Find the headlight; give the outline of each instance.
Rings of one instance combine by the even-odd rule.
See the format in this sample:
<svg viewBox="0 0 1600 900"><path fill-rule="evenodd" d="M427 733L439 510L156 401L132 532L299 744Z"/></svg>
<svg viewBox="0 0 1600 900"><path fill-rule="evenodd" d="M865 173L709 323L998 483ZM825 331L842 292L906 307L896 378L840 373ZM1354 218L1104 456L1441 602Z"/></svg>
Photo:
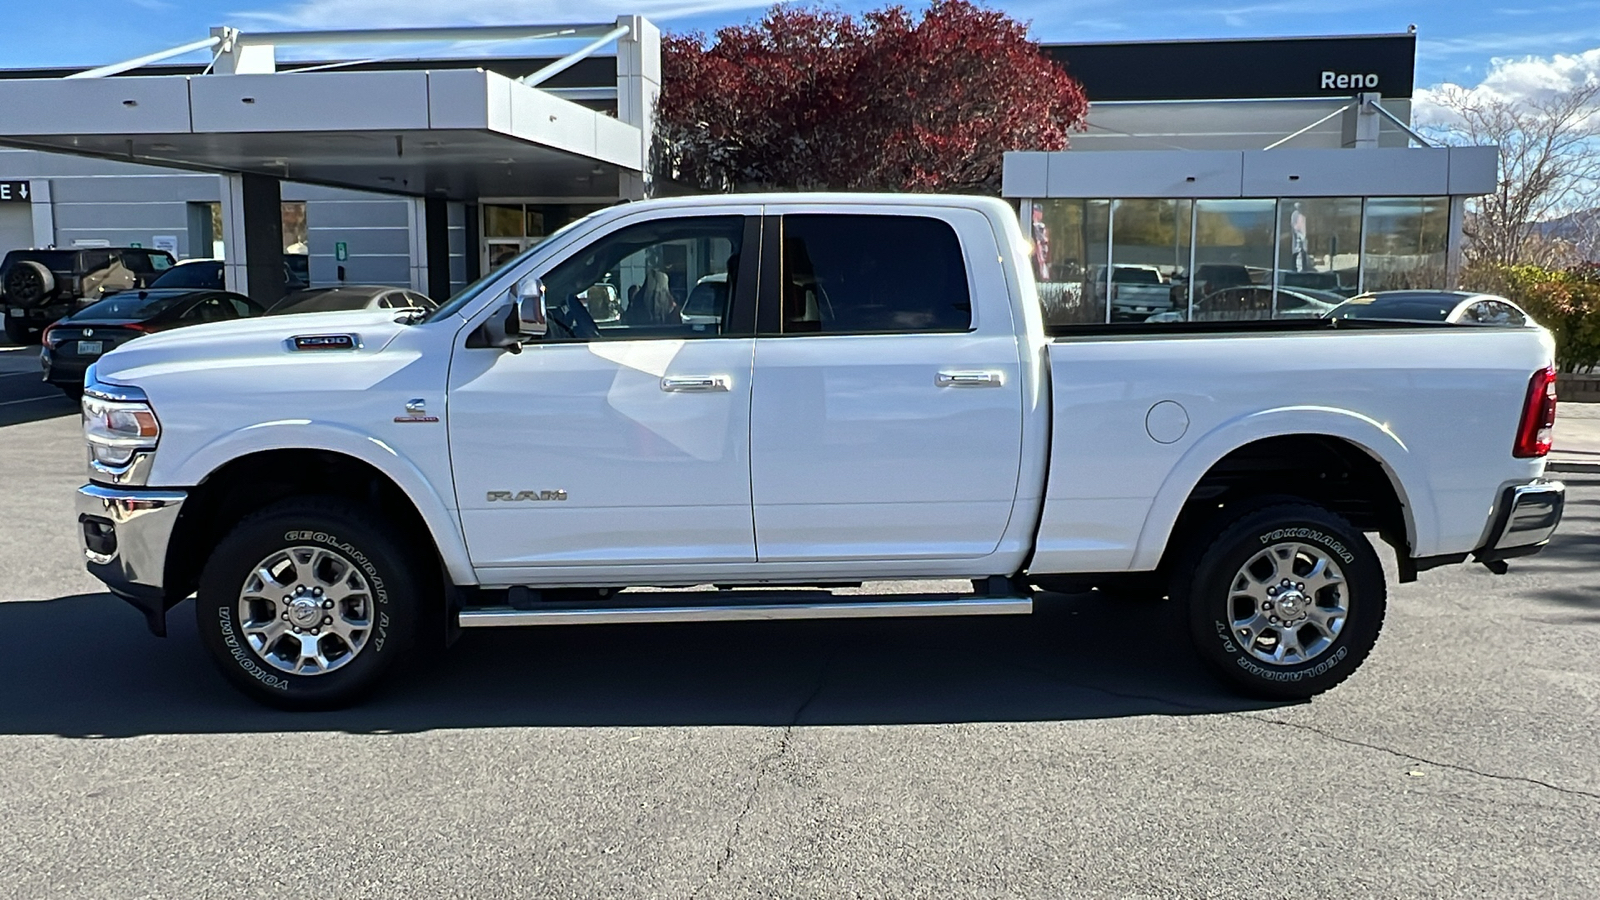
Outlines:
<svg viewBox="0 0 1600 900"><path fill-rule="evenodd" d="M142 390L133 387L105 384L92 379L87 381L81 405L84 434L94 460L108 466L123 466L130 462L137 451L155 449L160 433L160 423Z"/></svg>

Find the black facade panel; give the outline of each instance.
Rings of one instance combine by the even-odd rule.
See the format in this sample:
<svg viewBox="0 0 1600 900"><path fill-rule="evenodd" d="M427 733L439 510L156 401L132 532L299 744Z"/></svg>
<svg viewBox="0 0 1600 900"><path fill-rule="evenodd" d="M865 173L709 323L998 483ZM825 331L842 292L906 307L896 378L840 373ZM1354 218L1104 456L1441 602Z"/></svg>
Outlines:
<svg viewBox="0 0 1600 900"><path fill-rule="evenodd" d="M1292 38L1252 40L1218 40L1044 45L1043 50L1083 84L1089 101L1273 99L1348 96L1365 90L1396 98L1411 98L1414 86L1415 34L1375 36Z"/></svg>

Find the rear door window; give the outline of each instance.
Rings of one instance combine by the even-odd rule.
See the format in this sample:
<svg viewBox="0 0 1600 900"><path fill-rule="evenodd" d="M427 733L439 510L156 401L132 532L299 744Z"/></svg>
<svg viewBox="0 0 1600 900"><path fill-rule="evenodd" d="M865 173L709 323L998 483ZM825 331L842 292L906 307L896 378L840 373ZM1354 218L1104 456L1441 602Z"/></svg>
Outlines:
<svg viewBox="0 0 1600 900"><path fill-rule="evenodd" d="M972 328L971 298L962 247L952 226L934 217L836 214L793 214L783 217L780 288L781 334L839 334L963 332Z"/></svg>
<svg viewBox="0 0 1600 900"><path fill-rule="evenodd" d="M202 323L231 320L240 317L240 310L230 298L217 295L213 295L200 300L180 315L179 319L187 324Z"/></svg>

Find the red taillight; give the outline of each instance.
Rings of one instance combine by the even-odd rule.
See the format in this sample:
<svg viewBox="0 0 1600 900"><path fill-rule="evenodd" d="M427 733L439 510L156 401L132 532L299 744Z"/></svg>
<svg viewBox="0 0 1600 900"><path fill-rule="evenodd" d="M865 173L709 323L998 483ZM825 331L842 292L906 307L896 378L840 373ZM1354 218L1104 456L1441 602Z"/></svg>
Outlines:
<svg viewBox="0 0 1600 900"><path fill-rule="evenodd" d="M50 346L50 339L53 331L59 323L53 323L45 328L41 336L41 343L46 346Z"/></svg>
<svg viewBox="0 0 1600 900"><path fill-rule="evenodd" d="M1551 448L1557 406L1556 383L1557 375L1555 367L1551 366L1534 373L1531 379L1514 447L1513 456L1519 458L1534 458L1546 456Z"/></svg>
<svg viewBox="0 0 1600 900"><path fill-rule="evenodd" d="M133 331L143 333L152 333L155 329L145 323L129 323L121 327Z"/></svg>

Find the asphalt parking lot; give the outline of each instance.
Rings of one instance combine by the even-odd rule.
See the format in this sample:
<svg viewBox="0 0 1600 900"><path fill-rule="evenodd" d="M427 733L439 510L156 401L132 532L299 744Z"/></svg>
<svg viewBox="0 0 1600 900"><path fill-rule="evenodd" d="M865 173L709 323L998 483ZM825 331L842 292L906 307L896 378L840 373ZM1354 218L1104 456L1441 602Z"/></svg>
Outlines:
<svg viewBox="0 0 1600 900"><path fill-rule="evenodd" d="M1162 611L1081 596L1046 595L1032 618L625 626L470 633L444 658L420 660L369 705L343 712L297 716L261 709L227 689L201 652L187 604L174 611L170 638L151 638L137 615L81 571L72 528L71 493L83 477L74 405L38 383L30 353L0 348L0 823L5 897L335 896L340 897L1286 897L1600 897L1600 578L1600 479L1574 474L1565 525L1547 551L1498 578L1479 567L1451 567L1396 588L1379 648L1352 681L1308 704L1279 706L1237 699L1212 680Z"/></svg>

